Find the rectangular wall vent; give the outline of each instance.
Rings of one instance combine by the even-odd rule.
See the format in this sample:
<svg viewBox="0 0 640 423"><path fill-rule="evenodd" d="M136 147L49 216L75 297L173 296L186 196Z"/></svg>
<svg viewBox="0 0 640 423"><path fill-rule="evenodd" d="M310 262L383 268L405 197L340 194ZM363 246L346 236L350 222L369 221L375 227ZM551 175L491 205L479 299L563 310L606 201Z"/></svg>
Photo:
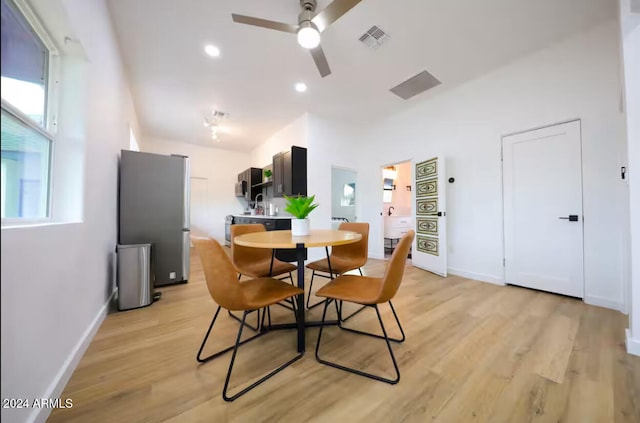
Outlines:
<svg viewBox="0 0 640 423"><path fill-rule="evenodd" d="M389 35L377 26L374 25L358 39L368 47L374 50L378 48L386 41L390 38Z"/></svg>
<svg viewBox="0 0 640 423"><path fill-rule="evenodd" d="M438 85L442 83L440 81L427 71L423 71L390 89L391 92L406 100Z"/></svg>

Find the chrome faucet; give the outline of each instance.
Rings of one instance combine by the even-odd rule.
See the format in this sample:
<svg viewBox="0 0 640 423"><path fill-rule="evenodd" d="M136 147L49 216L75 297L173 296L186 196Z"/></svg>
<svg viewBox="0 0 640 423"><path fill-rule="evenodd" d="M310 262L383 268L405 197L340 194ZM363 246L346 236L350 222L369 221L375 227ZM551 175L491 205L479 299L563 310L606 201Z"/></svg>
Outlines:
<svg viewBox="0 0 640 423"><path fill-rule="evenodd" d="M390 206L388 210L388 216L391 216L392 214L392 209L394 210L396 209L392 206Z"/></svg>
<svg viewBox="0 0 640 423"><path fill-rule="evenodd" d="M254 200L256 204L256 209L257 207L259 202L258 201L258 197L262 197L263 201L262 209L264 214L266 209L265 205L266 206L264 199L264 195L262 193L258 193L255 198Z"/></svg>

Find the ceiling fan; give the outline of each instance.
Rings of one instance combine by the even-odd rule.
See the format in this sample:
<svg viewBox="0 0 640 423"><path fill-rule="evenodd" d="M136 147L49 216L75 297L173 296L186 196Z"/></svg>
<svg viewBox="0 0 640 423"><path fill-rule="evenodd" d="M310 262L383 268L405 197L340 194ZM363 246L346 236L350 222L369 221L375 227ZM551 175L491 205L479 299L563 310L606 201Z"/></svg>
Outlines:
<svg viewBox="0 0 640 423"><path fill-rule="evenodd" d="M236 14L232 14L233 22L251 25L291 33L297 34L298 43L303 47L309 50L318 69L322 77L332 74L325 55L320 45L320 33L324 31L327 27L345 14L363 0L335 0L320 12L316 13L316 8L317 4L316 0L300 0L300 5L302 10L298 17L298 24L296 25Z"/></svg>

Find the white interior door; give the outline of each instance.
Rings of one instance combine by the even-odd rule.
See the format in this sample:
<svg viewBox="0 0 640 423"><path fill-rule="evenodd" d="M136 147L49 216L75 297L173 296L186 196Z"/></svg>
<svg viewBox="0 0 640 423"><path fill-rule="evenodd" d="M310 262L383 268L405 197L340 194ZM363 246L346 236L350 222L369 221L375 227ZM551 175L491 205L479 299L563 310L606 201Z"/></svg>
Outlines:
<svg viewBox="0 0 640 423"><path fill-rule="evenodd" d="M412 251L412 262L414 266L427 270L442 276L447 276L446 210L445 183L445 161L441 156L419 162L414 162L415 167L413 191L415 195L416 208L415 209L416 217L415 221L416 237Z"/></svg>
<svg viewBox="0 0 640 423"><path fill-rule="evenodd" d="M574 121L503 138L504 227L505 237L505 279L506 283L583 298L584 294L583 281L583 231L580 121Z"/></svg>

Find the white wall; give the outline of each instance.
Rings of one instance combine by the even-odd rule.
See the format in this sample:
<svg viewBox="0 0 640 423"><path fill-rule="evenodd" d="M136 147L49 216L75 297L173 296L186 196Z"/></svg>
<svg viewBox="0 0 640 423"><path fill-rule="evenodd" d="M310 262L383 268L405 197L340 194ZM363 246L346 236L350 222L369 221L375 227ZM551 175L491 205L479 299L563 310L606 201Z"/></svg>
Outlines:
<svg viewBox="0 0 640 423"><path fill-rule="evenodd" d="M629 288L630 306L630 329L627 335L627 351L640 356L640 6L638 1L635 5L636 9L631 8L630 0L620 0L621 22L621 35L623 54L623 65L625 88L625 102L629 168L630 169L629 196L631 223L630 238L631 250L629 263L631 267L631 283Z"/></svg>
<svg viewBox="0 0 640 423"><path fill-rule="evenodd" d="M264 141L258 146L251 151L251 166L254 167L262 168L272 163L272 158L276 153L288 150L293 146L306 147L308 136L308 114L305 113L277 132Z"/></svg>
<svg viewBox="0 0 640 423"><path fill-rule="evenodd" d="M86 93L84 107L74 134L75 149L86 170L77 174L84 187L83 209L80 222L8 229L2 228L1 267L1 317L2 335L1 389L3 398L57 398L106 312L106 303L114 288L113 253L117 238L116 228L117 192L117 166L120 149L128 147L128 127L130 121L137 125L126 81L123 76L121 60L104 1L64 0L60 3L40 0L34 2L47 27L47 19L58 19L58 14L48 14L48 6L61 4L73 32L54 37L61 46L65 35L70 35L82 46L87 58L84 74ZM34 420L43 421L50 411L33 409L12 410L2 408L2 421L19 422ZM62 79L62 89L72 86L76 81ZM61 22L50 22L54 27Z"/></svg>
<svg viewBox="0 0 640 423"><path fill-rule="evenodd" d="M587 302L618 309L623 309L623 231L629 230L623 222L625 187L619 176L624 156L624 122L620 107L620 91L617 23L613 21L572 37L400 113L357 130L346 129L343 124L310 117L310 192L317 192L323 198L331 186L323 175L333 163L358 169L359 202L357 207L359 220L370 222L370 257L383 257L381 202L380 197L380 166L414 159L418 161L443 154L447 162L447 177L454 176L457 182L447 185L449 271L482 280L499 283L503 282L501 139L503 135L577 118L582 120L585 246L585 289Z"/></svg>
<svg viewBox="0 0 640 423"><path fill-rule="evenodd" d="M249 167L251 158L250 154L179 142L151 138L147 138L142 147L142 151L166 155L175 154L184 155L190 157L192 177L205 179L207 188L205 208L206 221L202 227L192 228L194 234L206 235L224 243L224 219L227 214L242 214L245 205L243 201L235 196L234 189L238 173Z"/></svg>
<svg viewBox="0 0 640 423"><path fill-rule="evenodd" d="M456 178L455 184L448 184L447 199L449 266L451 273L461 273L483 280L498 281L503 279L502 205L500 152L502 135L576 118L582 119L585 263L586 301L614 308L623 308L621 231L628 229L620 223L624 184L619 178L620 158L624 147L623 120L620 111L617 24L613 21L545 49L524 59L388 119L370 129L367 137L369 160L374 165L410 157L419 160L443 154L447 162L447 174ZM372 181L379 170L372 165L369 169ZM393 139L394 149L383 149ZM370 248L379 250L381 242ZM370 220L376 219L375 213L370 213ZM382 235L372 233L373 240Z"/></svg>
<svg viewBox="0 0 640 423"><path fill-rule="evenodd" d="M272 164L274 155L280 152L290 150L291 146L307 147L309 130L309 115L305 113L291 122L264 141L251 151L251 167L263 168ZM284 210L287 201L282 197L273 198L273 188L270 187L263 190L264 200L272 203L279 211L279 215L289 215Z"/></svg>

